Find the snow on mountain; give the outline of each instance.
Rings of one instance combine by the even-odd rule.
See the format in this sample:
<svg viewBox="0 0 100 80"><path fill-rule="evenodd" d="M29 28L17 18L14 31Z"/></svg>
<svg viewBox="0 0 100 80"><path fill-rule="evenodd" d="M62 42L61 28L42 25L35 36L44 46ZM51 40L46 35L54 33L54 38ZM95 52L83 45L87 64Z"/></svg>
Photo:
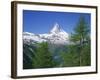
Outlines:
<svg viewBox="0 0 100 80"><path fill-rule="evenodd" d="M24 43L29 42L27 43L32 42L40 42L38 43L42 42L46 42L47 41L54 44L68 44L69 42L69 34L62 29L61 28L59 25L59 24L56 23L52 29L51 29L49 33L41 34L35 34L27 32L25 32L23 33L23 37Z"/></svg>
<svg viewBox="0 0 100 80"><path fill-rule="evenodd" d="M38 35L32 33L26 32L24 32L23 35L23 39L25 43L36 42L42 42L47 40L43 39Z"/></svg>
<svg viewBox="0 0 100 80"><path fill-rule="evenodd" d="M61 31L59 24L57 23L56 22L53 28L52 28L50 32L53 33L57 33L61 32L60 29Z"/></svg>

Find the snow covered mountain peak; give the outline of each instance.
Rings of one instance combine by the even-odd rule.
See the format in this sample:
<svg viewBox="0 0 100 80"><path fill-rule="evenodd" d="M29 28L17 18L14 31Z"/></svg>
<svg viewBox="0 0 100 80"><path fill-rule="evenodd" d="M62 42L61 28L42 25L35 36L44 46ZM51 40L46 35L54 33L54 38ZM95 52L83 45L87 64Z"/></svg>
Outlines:
<svg viewBox="0 0 100 80"><path fill-rule="evenodd" d="M55 44L69 44L69 34L65 31L62 29L61 28L58 23L55 23L53 28L51 29L50 33L38 34L37 34L26 32L23 33L23 39L24 43L30 43L31 42L32 43L37 42L41 43L42 42L47 42Z"/></svg>
<svg viewBox="0 0 100 80"><path fill-rule="evenodd" d="M50 33L57 33L61 31L60 25L57 23L55 23L53 28L51 29Z"/></svg>

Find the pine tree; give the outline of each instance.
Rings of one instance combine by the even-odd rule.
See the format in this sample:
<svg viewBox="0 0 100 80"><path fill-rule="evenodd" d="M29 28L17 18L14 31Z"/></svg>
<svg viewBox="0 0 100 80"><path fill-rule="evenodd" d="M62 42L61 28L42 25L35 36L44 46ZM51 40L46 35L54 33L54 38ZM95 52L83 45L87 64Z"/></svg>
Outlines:
<svg viewBox="0 0 100 80"><path fill-rule="evenodd" d="M50 52L48 47L48 43L46 42L41 42L43 43L39 43L39 45L37 49L37 53L36 51L35 56L33 59L33 64L32 64L34 68L47 68L55 66L54 65L53 57L52 56Z"/></svg>
<svg viewBox="0 0 100 80"><path fill-rule="evenodd" d="M32 64L32 60L34 56L36 50L36 46L35 46L31 44L23 44L23 69L29 69L33 68Z"/></svg>
<svg viewBox="0 0 100 80"><path fill-rule="evenodd" d="M60 53L60 55L63 61L61 65L62 66L66 67L79 66L87 66L91 65L91 59L90 54L91 48L90 43L91 45L90 36L90 29L85 20L84 16L80 16L80 18L74 30L74 34L73 32L70 37L71 43L71 44L66 46L66 50L68 51L64 51Z"/></svg>
<svg viewBox="0 0 100 80"><path fill-rule="evenodd" d="M76 44L77 44L79 52L79 58L80 66L84 64L82 64L83 61L81 60L84 60L82 56L86 54L84 53L89 54L91 53L88 51L86 51L90 53L86 53L84 50L84 46L85 48L86 46L90 41L90 35L89 37L90 34L89 27L86 22L84 17L82 16L80 16L80 18L76 27L75 28L74 32L71 36L71 41L72 41ZM90 46L89 44L88 48ZM90 50L89 48L88 50Z"/></svg>
<svg viewBox="0 0 100 80"><path fill-rule="evenodd" d="M76 45L68 45L67 47L67 51L66 52L62 52L61 55L63 62L62 61L62 66L67 67L79 66L79 61L78 54L78 50Z"/></svg>

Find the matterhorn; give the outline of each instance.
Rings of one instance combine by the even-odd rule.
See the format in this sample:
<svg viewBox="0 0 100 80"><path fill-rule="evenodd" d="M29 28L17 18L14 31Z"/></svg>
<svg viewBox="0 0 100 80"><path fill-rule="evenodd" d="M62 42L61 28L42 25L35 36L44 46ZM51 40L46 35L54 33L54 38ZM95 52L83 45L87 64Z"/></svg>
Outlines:
<svg viewBox="0 0 100 80"><path fill-rule="evenodd" d="M54 44L69 44L69 34L61 28L61 26L57 23L55 23L53 27L48 33L40 34L36 34L27 32L23 32L23 39L24 43L34 43L37 42L35 43L48 42Z"/></svg>

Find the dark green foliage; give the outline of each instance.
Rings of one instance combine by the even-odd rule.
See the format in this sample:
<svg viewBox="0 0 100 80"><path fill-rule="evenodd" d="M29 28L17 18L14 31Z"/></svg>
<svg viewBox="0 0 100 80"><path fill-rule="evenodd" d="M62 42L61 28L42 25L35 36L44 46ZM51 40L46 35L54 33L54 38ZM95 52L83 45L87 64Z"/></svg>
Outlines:
<svg viewBox="0 0 100 80"><path fill-rule="evenodd" d="M29 69L33 68L32 64L32 60L36 51L36 46L34 46L30 44L28 45L29 44L24 44L23 47L23 69Z"/></svg>
<svg viewBox="0 0 100 80"><path fill-rule="evenodd" d="M89 37L89 33L90 33L89 27L85 21L85 18L82 16L81 16L78 23L77 24L74 30L74 32L71 36L71 40L74 42L75 42L79 41L80 43L81 46L82 44L82 42L86 40L87 37Z"/></svg>
<svg viewBox="0 0 100 80"><path fill-rule="evenodd" d="M37 49L36 53L35 54L35 58L34 56L32 64L34 68L47 68L54 67L55 63L54 63L52 54L50 52L48 47L48 43L46 42L42 42L44 43L40 43L38 48Z"/></svg>
<svg viewBox="0 0 100 80"><path fill-rule="evenodd" d="M73 43L74 44L69 44L71 45L67 46L67 52L62 52L61 55L63 59L63 65L61 66L89 66L91 64L90 51L91 50L90 47L91 46L90 43L90 34L88 25L87 25L83 16L81 16L77 25L74 30L74 32L75 33L71 34L71 38L70 39Z"/></svg>
<svg viewBox="0 0 100 80"><path fill-rule="evenodd" d="M62 51L61 56L63 60L62 66L66 67L79 66L79 58L78 47L75 45L70 45L68 46L67 47L67 52L63 52Z"/></svg>
<svg viewBox="0 0 100 80"><path fill-rule="evenodd" d="M86 44L88 45L83 46L82 51L82 56L81 54L82 58L82 62L81 66L87 66L91 65L91 57L90 53L91 49L90 44Z"/></svg>

